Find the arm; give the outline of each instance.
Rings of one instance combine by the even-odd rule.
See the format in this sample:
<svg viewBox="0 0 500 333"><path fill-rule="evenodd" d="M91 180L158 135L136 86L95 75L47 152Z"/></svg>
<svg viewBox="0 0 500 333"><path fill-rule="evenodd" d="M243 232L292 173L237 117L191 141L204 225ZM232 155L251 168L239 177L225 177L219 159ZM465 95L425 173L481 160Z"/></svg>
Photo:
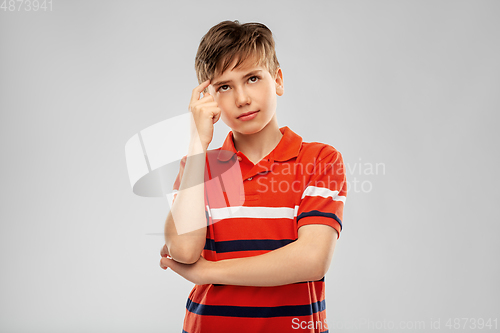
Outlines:
<svg viewBox="0 0 500 333"><path fill-rule="evenodd" d="M181 263L188 264L194 263L200 256L206 241L206 225L204 193L204 173L206 150L200 146L197 147L192 144L189 149L184 169L181 165L181 179L179 190L166 220L165 227L165 242L168 252L173 259Z"/></svg>
<svg viewBox="0 0 500 333"><path fill-rule="evenodd" d="M219 120L221 112L213 98L208 94L200 99L200 95L209 85L211 81L207 80L193 89L189 109L192 116L190 124L190 143L184 171L181 166L179 176L181 180L180 184L174 184L174 189L179 185L179 190L173 202L165 224L165 242L168 254L177 262L187 264L195 263L199 258L205 246L207 223L205 213L205 190L204 183L206 152L213 136L213 125Z"/></svg>
<svg viewBox="0 0 500 333"><path fill-rule="evenodd" d="M330 226L319 224L301 226L298 231L298 239L294 242L273 251L257 256L216 261L208 261L201 256L195 264L183 264L166 257L167 253L161 253L160 267L164 269L170 268L186 279L196 284L223 284L249 286L275 286L289 284L298 282L319 280L326 274L332 258L338 235L336 230Z"/></svg>
<svg viewBox="0 0 500 333"><path fill-rule="evenodd" d="M208 270L208 279L210 283L249 286L276 286L305 281L313 281L321 279L327 272L332 258L337 239L337 231L330 226L317 224L301 226L298 231L298 240L273 251L257 256L224 260L213 262L213 269Z"/></svg>

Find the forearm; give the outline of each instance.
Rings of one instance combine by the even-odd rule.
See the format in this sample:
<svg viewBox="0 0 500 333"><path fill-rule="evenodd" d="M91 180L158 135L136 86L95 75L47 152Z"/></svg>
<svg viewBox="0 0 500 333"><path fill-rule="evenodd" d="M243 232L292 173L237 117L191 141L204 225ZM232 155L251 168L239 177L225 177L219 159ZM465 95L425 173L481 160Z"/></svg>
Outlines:
<svg viewBox="0 0 500 333"><path fill-rule="evenodd" d="M307 243L301 242L298 240L285 246L261 255L251 257L230 259L211 262L212 267L209 271L211 283L216 284L238 285L245 286L275 286L295 283L298 282L319 280L321 273L318 258L315 258Z"/></svg>
<svg viewBox="0 0 500 333"><path fill-rule="evenodd" d="M197 147L190 145L183 174L177 195L169 213L165 225L165 242L173 259L183 263L192 263L196 261L200 255L204 247L206 240L206 224L204 190L205 150L201 147Z"/></svg>

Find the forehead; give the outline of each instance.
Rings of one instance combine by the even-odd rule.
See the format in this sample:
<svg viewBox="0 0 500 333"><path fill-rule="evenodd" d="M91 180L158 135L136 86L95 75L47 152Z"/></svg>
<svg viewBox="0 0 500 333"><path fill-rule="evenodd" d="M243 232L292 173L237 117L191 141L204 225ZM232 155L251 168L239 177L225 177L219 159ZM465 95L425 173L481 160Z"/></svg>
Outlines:
<svg viewBox="0 0 500 333"><path fill-rule="evenodd" d="M235 66L237 64L238 58L233 59L233 60L226 70L222 73L216 72L212 81L214 81L217 79L223 79L233 74L237 75L240 74L246 74L248 71L260 69L266 69L263 64L258 61L255 56L250 58L245 59L236 69Z"/></svg>

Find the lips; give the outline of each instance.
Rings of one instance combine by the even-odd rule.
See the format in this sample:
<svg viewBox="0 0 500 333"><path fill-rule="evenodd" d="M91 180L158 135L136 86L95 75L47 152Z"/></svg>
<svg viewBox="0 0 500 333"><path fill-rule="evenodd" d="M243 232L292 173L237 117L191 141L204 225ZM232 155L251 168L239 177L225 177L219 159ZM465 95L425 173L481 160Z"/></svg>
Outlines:
<svg viewBox="0 0 500 333"><path fill-rule="evenodd" d="M244 113L237 117L238 118L249 115L260 111L249 111L251 112Z"/></svg>

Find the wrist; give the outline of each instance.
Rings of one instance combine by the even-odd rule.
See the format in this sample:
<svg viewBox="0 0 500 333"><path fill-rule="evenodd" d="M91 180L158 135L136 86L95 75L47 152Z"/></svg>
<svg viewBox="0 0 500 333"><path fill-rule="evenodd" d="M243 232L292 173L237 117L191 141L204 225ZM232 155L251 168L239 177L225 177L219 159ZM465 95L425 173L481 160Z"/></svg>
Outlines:
<svg viewBox="0 0 500 333"><path fill-rule="evenodd" d="M220 278L220 266L218 261L207 261L207 268L204 273L204 279L206 282L206 284L220 284L221 282L219 276Z"/></svg>
<svg viewBox="0 0 500 333"><path fill-rule="evenodd" d="M208 149L209 144L202 143L200 140L191 140L189 144L188 153L188 155L195 155L205 153Z"/></svg>

